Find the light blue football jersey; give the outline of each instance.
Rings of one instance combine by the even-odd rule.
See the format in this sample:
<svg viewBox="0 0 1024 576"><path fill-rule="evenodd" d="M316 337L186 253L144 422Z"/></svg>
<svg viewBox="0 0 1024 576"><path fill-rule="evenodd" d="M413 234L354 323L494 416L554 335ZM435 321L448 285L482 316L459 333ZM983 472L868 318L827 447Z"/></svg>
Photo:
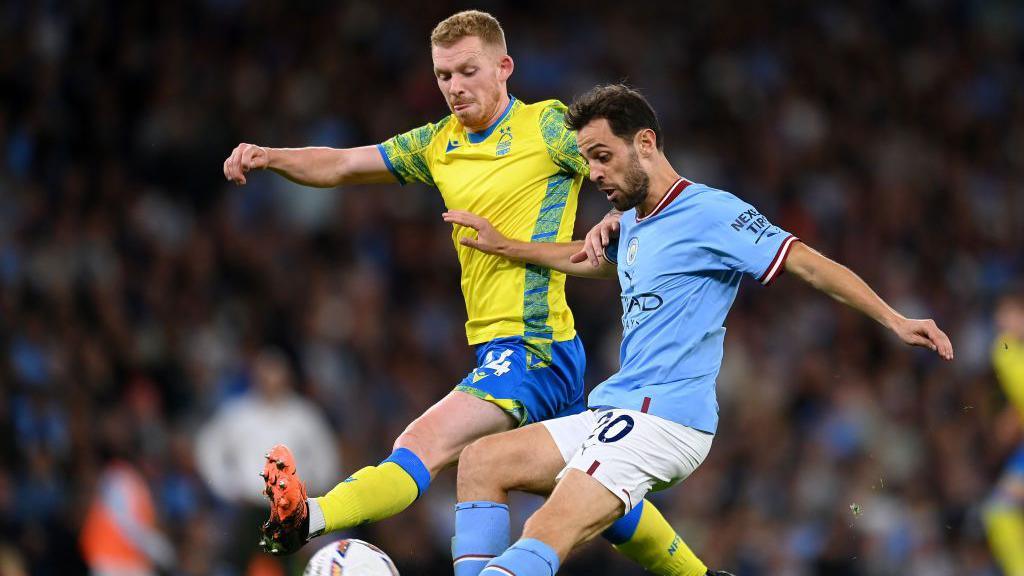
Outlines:
<svg viewBox="0 0 1024 576"><path fill-rule="evenodd" d="M714 433L719 422L715 383L722 362L726 315L735 299L742 275L749 274L767 286L779 273L795 237L772 224L753 207L730 193L680 179L650 214L639 220L634 208L622 214L618 243L610 246L606 256L616 263L621 288L623 336L620 352L620 370L594 389L587 400L590 407L615 407L643 411L705 432Z"/></svg>

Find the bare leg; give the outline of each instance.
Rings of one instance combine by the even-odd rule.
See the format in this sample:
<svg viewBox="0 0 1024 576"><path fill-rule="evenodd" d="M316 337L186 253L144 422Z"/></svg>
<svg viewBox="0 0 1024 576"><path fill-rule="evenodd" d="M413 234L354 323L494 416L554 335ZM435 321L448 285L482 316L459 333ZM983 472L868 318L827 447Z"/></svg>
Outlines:
<svg viewBox="0 0 1024 576"><path fill-rule="evenodd" d="M577 469L570 469L559 483L546 502L527 522L524 528L523 537L539 540L552 547L557 553L561 561L565 560L573 548L595 537L623 515L623 502L594 478Z"/></svg>
<svg viewBox="0 0 1024 576"><path fill-rule="evenodd" d="M463 392L452 391L410 424L394 443L394 449L405 448L416 454L434 477L439 472L457 463L464 448L476 440L489 435L511 430L516 424L512 417L496 405Z"/></svg>
<svg viewBox="0 0 1024 576"><path fill-rule="evenodd" d="M408 426L395 442L395 451L389 459L376 466L368 466L358 471L315 502L322 514L323 522L311 523L311 533L330 532L388 518L406 509L426 490L432 479L442 470L455 464L465 447L480 437L508 430L515 424L512 418L497 406L466 393L454 391L446 396Z"/></svg>
<svg viewBox="0 0 1024 576"><path fill-rule="evenodd" d="M565 464L560 452L546 427L541 424L533 424L526 427L482 438L463 450L458 473L458 501L484 501L507 503L509 491L515 490L547 495L554 489L555 477Z"/></svg>

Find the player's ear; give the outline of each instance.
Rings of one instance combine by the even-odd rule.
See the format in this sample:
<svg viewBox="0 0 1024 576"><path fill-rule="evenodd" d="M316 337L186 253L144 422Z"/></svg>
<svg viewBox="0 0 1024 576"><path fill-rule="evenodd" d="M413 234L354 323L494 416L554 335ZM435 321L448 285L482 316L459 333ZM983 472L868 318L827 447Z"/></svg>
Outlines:
<svg viewBox="0 0 1024 576"><path fill-rule="evenodd" d="M648 157L654 153L657 149L656 133L650 128L646 128L638 131L634 138L634 144L639 154L644 157Z"/></svg>
<svg viewBox="0 0 1024 576"><path fill-rule="evenodd" d="M503 82L507 80L511 75L514 69L514 60L507 54L503 54L499 59L498 63L499 75L499 80Z"/></svg>

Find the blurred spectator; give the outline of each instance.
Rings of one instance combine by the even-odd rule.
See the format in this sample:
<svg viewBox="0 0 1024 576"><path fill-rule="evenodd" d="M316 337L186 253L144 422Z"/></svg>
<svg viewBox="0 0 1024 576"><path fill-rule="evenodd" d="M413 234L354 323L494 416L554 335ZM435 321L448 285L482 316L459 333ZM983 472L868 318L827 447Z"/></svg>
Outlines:
<svg viewBox="0 0 1024 576"><path fill-rule="evenodd" d="M252 364L250 389L241 396L224 404L197 434L195 447L200 473L217 498L235 506L235 525L239 527L232 539L231 554L248 551L237 559L235 569L242 569L249 565L252 553L257 551L255 528L266 519L268 509L262 479L258 474L263 468L265 454L277 443L286 443L302 464L302 473L311 494L321 494L343 478L337 455L335 439L321 410L293 390L292 371L287 358L277 349L265 349L258 354ZM268 562L260 555L257 566Z"/></svg>
<svg viewBox="0 0 1024 576"><path fill-rule="evenodd" d="M266 507L262 480L257 473L263 469L264 456L274 444L285 443L304 466L302 473L310 491L324 491L340 480L340 467L333 436L321 410L293 390L292 373L286 356L275 350L263 350L253 362L251 389L240 397L223 405L196 436L196 448L200 472L214 493L224 501Z"/></svg>
<svg viewBox="0 0 1024 576"><path fill-rule="evenodd" d="M93 576L149 576L173 568L175 561L175 550L158 526L157 511L154 499L145 479L132 462L139 455L130 445L137 440L128 436L129 427L121 418L111 417L100 424L105 439L106 461L98 480L96 490L81 529L81 546L84 558Z"/></svg>
<svg viewBox="0 0 1024 576"><path fill-rule="evenodd" d="M994 441L1008 444L1007 439L1016 440L1014 451L985 508L984 519L992 551L1004 572L1008 576L1024 576L1024 493L1024 444L1020 443L1020 422L1024 414L1024 294L1008 294L1001 298L996 309L995 319L998 335L992 347L992 359L994 370L1004 393L1009 401L1000 420L1006 423L999 428Z"/></svg>

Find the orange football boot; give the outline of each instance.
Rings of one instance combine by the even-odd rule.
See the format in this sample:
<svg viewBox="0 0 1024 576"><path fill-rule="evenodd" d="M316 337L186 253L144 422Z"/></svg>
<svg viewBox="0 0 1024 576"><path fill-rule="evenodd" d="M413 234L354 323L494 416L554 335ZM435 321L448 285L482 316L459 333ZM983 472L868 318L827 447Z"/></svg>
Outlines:
<svg viewBox="0 0 1024 576"><path fill-rule="evenodd" d="M260 545L263 550L273 555L290 555L303 546L308 539L309 523L306 488L297 473L294 457L289 449L281 443L274 446L266 456L264 470L260 474L265 483L265 494L270 500L270 518L262 525Z"/></svg>

